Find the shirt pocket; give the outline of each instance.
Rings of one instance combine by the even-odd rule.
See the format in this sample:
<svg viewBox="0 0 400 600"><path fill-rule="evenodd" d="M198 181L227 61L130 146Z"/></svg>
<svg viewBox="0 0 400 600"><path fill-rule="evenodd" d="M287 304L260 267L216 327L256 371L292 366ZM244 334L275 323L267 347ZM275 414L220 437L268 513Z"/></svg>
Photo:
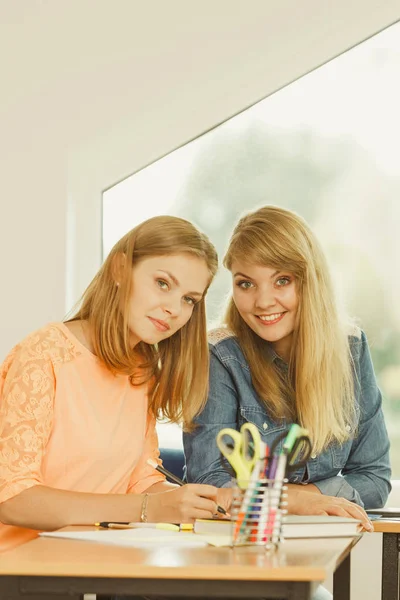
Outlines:
<svg viewBox="0 0 400 600"><path fill-rule="evenodd" d="M288 425L285 418L278 421L272 420L266 413L265 411L252 407L240 407L240 415L239 422L240 426L247 422L254 424L257 428L263 441L270 447L278 435L287 429Z"/></svg>

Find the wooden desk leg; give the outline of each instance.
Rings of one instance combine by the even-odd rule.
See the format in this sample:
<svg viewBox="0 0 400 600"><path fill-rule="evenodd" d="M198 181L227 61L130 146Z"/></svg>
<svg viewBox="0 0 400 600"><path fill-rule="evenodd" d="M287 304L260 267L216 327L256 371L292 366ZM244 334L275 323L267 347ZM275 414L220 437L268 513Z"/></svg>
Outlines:
<svg viewBox="0 0 400 600"><path fill-rule="evenodd" d="M350 600L350 552L347 557L343 561L336 570L333 577L333 596L334 600Z"/></svg>
<svg viewBox="0 0 400 600"><path fill-rule="evenodd" d="M396 533L385 533L384 531L382 539L382 592L381 596L382 600L399 600L400 595L399 590L399 564L400 536Z"/></svg>

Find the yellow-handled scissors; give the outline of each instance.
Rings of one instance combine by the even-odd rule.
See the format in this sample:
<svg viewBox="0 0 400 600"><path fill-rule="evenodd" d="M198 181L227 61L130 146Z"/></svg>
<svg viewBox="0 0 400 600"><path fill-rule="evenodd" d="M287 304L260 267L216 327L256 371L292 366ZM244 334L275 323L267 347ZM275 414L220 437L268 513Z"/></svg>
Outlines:
<svg viewBox="0 0 400 600"><path fill-rule="evenodd" d="M256 464L264 455L264 444L261 439L260 433L254 424L245 422L239 431L229 428L222 429L218 434L216 439L218 447L222 454L229 462L236 473L237 482L239 487L244 490L247 487L251 477L252 472Z"/></svg>

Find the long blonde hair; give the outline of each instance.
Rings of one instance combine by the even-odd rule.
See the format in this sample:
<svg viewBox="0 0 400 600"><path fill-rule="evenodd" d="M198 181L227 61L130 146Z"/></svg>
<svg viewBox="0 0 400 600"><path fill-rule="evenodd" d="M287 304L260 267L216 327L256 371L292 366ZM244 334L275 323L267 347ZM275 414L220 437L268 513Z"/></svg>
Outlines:
<svg viewBox="0 0 400 600"><path fill-rule="evenodd" d="M164 416L175 422L184 422L189 428L194 416L201 410L207 400L209 357L206 333L205 294L194 306L192 315L188 322L172 336L154 346L141 342L133 349L129 341L130 335L128 322L129 304L132 288L132 268L142 260L155 256L189 254L203 259L208 267L210 284L218 268L218 260L216 250L207 237L191 223L183 219L169 216L157 216L142 223L130 231L114 246L100 269L84 293L81 302L80 308L70 320L86 320L89 325L94 352L111 372L130 375L132 384L138 385L151 380L150 397L150 406L155 416Z"/></svg>
<svg viewBox="0 0 400 600"><path fill-rule="evenodd" d="M309 430L315 453L322 452L333 440L342 443L350 437L350 431L355 425L355 402L352 363L347 333L348 326L340 322L326 259L316 238L304 220L293 212L274 206L265 206L243 217L238 223L232 235L223 264L230 270L235 258L254 264L291 272L294 276L299 300L289 362L289 377L286 381L273 366L266 350L267 342L261 339L242 319L231 297L225 316L225 323L237 337L250 367L254 387L273 417L294 419Z"/></svg>

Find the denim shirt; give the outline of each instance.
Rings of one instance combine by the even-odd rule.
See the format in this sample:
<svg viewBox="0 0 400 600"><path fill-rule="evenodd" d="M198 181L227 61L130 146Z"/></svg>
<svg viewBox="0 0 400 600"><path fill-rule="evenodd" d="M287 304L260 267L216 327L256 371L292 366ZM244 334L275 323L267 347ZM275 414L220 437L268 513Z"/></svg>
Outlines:
<svg viewBox="0 0 400 600"><path fill-rule="evenodd" d="M381 395L376 380L365 334L359 330L348 338L354 365L355 398L357 406L358 424L355 435L342 444L332 443L319 455L312 455L306 466L290 474L289 482L301 484L314 483L323 494L345 498L367 508L381 507L385 504L391 488L390 479L389 442L381 405ZM271 446L277 436L288 429L291 422L285 419L273 419L252 385L250 369L236 338L224 328L210 333L210 376L208 401L203 411L196 419L196 429L191 433L184 433L183 439L187 468L187 481L209 484L219 487L230 487L233 473L228 462L222 458L216 443L216 436L220 429L227 427L239 430L243 423L250 422L256 425L264 442ZM287 369L285 364L271 349L271 356L276 368Z"/></svg>

